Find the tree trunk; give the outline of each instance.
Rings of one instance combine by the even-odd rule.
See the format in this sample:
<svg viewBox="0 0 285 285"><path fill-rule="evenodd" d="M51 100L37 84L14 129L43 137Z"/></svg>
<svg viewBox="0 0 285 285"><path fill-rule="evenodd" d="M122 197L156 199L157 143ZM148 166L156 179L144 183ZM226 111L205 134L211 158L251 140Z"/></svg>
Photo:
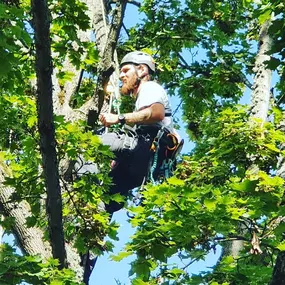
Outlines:
<svg viewBox="0 0 285 285"><path fill-rule="evenodd" d="M280 252L277 257L277 259L274 267L272 279L269 285L285 285L285 252Z"/></svg>
<svg viewBox="0 0 285 285"><path fill-rule="evenodd" d="M53 119L53 111L52 71L51 45L50 40L50 22L47 4L46 0L32 0L33 23L35 32L36 60L37 88L37 100L38 126L40 137L40 148L42 156L43 166L47 196L46 203L46 209L48 218L49 236L51 244L53 257L59 260L60 268L66 267L66 254L62 218L62 201L61 190L59 180L58 166L56 149L55 130Z"/></svg>
<svg viewBox="0 0 285 285"><path fill-rule="evenodd" d="M270 60L270 56L266 54L271 50L272 41L268 33L268 29L272 21L266 21L261 27L259 37L259 47L255 62L255 66L253 70L255 73L253 89L251 96L251 110L250 114L251 118L256 119L256 118L261 119L262 123L266 121L268 115L270 96L270 88L272 73L272 71L266 68L266 61ZM234 257L238 257L240 252L243 248L245 242L236 240L238 241L233 241L226 247L225 251L225 255L231 255ZM259 171L258 167L255 163L255 156L251 156L250 159L252 163L248 170L249 172L254 173ZM244 234L247 229L244 224L240 224L238 230L241 235Z"/></svg>
<svg viewBox="0 0 285 285"><path fill-rule="evenodd" d="M13 227L13 232L16 238L18 244L20 248L24 254L35 255L40 255L45 260L52 257L51 248L48 242L45 242L43 236L44 236L43 231L39 229L34 227L30 227L30 228L26 226L26 220L30 215L30 208L29 204L25 201L21 201L20 203L12 201L12 194L14 193L14 189L10 187L4 186L5 177L8 177L7 173L4 173L5 166L2 166L0 170L0 197L1 211L5 217L8 217L14 220Z"/></svg>
<svg viewBox="0 0 285 285"><path fill-rule="evenodd" d="M268 32L269 27L272 21L266 21L261 27L259 38L259 50L256 58L254 70L255 74L254 81L253 90L251 98L251 116L255 118L260 118L263 122L266 121L268 115L270 96L270 92L272 72L271 70L266 68L266 61L270 60L270 56L267 54L270 50L272 45L272 40Z"/></svg>

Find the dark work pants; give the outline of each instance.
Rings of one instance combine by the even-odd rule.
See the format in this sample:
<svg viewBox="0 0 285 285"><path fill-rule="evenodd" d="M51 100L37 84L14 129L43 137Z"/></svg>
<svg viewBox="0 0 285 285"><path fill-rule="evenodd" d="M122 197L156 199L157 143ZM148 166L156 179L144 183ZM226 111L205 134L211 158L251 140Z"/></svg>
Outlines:
<svg viewBox="0 0 285 285"><path fill-rule="evenodd" d="M110 194L114 194L118 193L124 196L128 195L129 191L141 185L147 173L151 156L150 147L152 140L149 136L139 135L134 138L131 134L131 138L125 139L126 134L111 133L107 133L100 136L101 140L104 145L109 145L111 150L114 151L116 163L109 174L112 179L113 183L110 189ZM105 205L105 210L111 214L116 211L117 211L123 207L123 203L119 203L114 201L110 201L109 205Z"/></svg>

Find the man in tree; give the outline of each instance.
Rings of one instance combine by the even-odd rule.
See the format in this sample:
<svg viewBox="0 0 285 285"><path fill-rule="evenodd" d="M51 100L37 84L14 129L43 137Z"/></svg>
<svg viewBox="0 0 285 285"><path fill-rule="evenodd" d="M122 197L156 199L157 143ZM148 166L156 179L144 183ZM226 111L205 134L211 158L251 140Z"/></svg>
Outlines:
<svg viewBox="0 0 285 285"><path fill-rule="evenodd" d="M159 130L163 128L164 134L160 140L160 148L166 150L167 146L170 149L176 146L178 141L173 125L170 103L167 95L162 86L150 79L155 71L155 64L153 58L146 53L139 51L135 51L127 54L122 60L120 67L120 78L123 84L121 88L121 95L134 96L136 100L134 112L123 114L104 113L100 115L100 121L106 127L119 123L135 126L135 131L117 132L104 133L101 137L103 144L109 145L111 150L116 154L116 163L113 167L110 173L114 184L110 191L112 194L119 193L126 196L130 190L141 185L147 175L152 154L150 150L151 145ZM106 206L106 210L111 213L120 209L122 204L111 202Z"/></svg>

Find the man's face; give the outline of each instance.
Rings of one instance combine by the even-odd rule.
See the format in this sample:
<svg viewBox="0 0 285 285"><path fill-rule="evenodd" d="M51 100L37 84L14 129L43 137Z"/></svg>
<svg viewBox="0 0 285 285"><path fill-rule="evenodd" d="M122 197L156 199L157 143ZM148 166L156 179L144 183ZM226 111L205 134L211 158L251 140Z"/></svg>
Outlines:
<svg viewBox="0 0 285 285"><path fill-rule="evenodd" d="M137 87L138 79L138 75L134 65L130 64L127 64L123 66L120 71L120 78L122 82L121 93L124 95L129 95L135 91L133 90Z"/></svg>

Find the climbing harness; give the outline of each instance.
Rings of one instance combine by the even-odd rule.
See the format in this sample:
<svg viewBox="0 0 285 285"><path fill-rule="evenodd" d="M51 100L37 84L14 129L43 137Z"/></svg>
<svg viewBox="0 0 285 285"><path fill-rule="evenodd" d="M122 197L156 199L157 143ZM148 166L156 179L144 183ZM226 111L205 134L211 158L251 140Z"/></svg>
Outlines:
<svg viewBox="0 0 285 285"><path fill-rule="evenodd" d="M159 185L164 181L172 176L176 166L177 161L177 157L183 147L184 141L183 139L179 142L176 136L168 131L166 128L163 127L158 130L157 134L153 140L150 147L150 151L152 152L152 156L150 160L149 165L146 176L144 178L141 186L137 188L136 193L133 197L132 202L133 206L137 206L142 203L143 197L142 193L146 182L150 182L154 185ZM129 213L127 213L128 217L130 218L134 217Z"/></svg>
<svg viewBox="0 0 285 285"><path fill-rule="evenodd" d="M168 132L163 126L158 132L157 136L153 140L150 150L154 152L153 158L151 162L151 166L150 167L148 176L151 183L155 185L160 183L166 179L170 178L173 175L174 167L176 163L176 159L178 154L181 151L184 141L183 139L179 144L177 137L173 134ZM158 172L155 179L155 172ZM179 148L179 152L178 151Z"/></svg>

